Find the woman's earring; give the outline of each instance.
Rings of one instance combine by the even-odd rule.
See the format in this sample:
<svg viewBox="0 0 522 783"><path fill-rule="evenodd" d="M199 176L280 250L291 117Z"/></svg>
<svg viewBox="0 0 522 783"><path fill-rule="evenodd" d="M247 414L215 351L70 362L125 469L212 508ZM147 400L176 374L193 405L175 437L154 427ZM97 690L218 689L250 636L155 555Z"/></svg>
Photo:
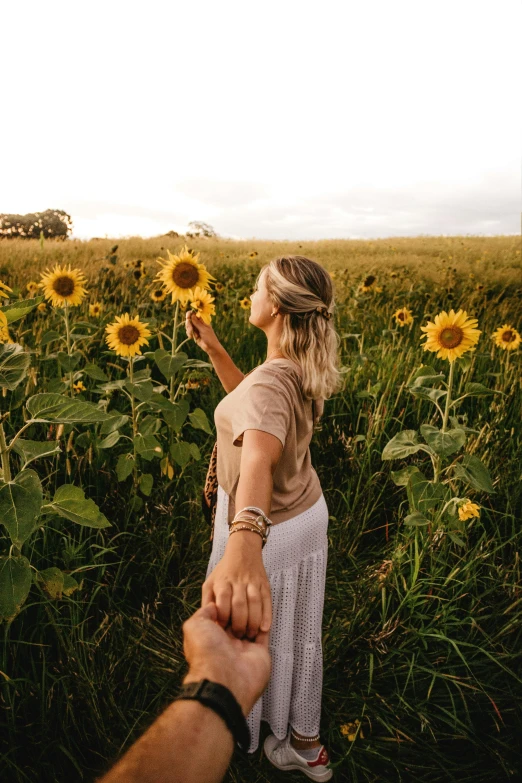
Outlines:
<svg viewBox="0 0 522 783"><path fill-rule="evenodd" d="M277 316L278 313L277 312L273 312L272 314L271 312L271 317Z"/></svg>

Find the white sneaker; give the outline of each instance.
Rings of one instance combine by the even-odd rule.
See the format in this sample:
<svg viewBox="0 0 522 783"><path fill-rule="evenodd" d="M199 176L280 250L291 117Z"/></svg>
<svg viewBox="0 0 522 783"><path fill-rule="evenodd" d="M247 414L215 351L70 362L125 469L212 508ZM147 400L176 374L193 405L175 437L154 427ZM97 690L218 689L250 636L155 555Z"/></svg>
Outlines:
<svg viewBox="0 0 522 783"><path fill-rule="evenodd" d="M317 781L329 781L333 774L332 769L326 766L329 762L328 754L323 744L317 748L318 752L318 757L314 762L306 759L297 752L292 746L290 742L290 734L283 740L278 740L274 734L270 734L264 741L264 752L269 761L276 767L281 770L300 770L311 779Z"/></svg>

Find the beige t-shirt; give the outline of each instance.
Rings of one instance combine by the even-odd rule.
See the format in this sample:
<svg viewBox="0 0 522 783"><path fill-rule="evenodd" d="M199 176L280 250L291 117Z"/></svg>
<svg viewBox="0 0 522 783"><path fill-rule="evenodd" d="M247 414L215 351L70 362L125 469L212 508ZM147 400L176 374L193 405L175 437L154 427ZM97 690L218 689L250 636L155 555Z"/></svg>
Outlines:
<svg viewBox="0 0 522 783"><path fill-rule="evenodd" d="M215 408L214 417L217 433L217 482L230 496L228 522L232 521L236 513L235 498L239 477L243 432L247 429L255 429L274 434L284 444L281 457L273 473L273 489L271 510L263 509L274 525L296 516L311 507L321 496L322 490L318 476L311 464L311 456L309 446L313 434L312 413L312 401L303 399L301 388L302 369L295 361L284 358L277 358L261 364L249 372L233 391L226 395ZM324 400L320 397L314 404L316 423L324 409Z"/></svg>

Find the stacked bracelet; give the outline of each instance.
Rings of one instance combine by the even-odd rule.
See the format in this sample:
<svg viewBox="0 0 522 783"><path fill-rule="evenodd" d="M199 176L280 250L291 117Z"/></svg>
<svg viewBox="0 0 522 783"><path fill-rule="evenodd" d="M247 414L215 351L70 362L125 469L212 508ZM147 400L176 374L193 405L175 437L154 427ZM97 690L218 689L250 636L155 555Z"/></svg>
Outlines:
<svg viewBox="0 0 522 783"><path fill-rule="evenodd" d="M238 530L246 529L256 532L262 537L263 543L263 548L266 543L272 523L270 519L266 516L262 510L256 507L247 507L236 513L233 521L229 523L229 535ZM257 517L247 512L251 511L259 512ZM237 522L241 524L236 527Z"/></svg>

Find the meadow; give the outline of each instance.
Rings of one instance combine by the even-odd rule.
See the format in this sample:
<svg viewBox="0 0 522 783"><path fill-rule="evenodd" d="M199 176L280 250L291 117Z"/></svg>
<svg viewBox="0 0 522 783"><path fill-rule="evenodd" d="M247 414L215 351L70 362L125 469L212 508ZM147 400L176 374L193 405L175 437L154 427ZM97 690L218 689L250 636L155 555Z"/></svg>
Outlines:
<svg viewBox="0 0 522 783"><path fill-rule="evenodd" d="M501 346L491 335L522 328L522 265L520 237L432 237L304 242L236 241L165 236L152 239L0 240L0 314L1 455L0 508L0 623L0 778L7 783L93 781L136 739L171 700L185 672L181 625L198 607L212 542L199 502L214 438L213 410L225 393L207 357L185 333L183 307L173 303L155 278L167 253L177 254L184 244L213 277L208 286L214 300L213 328L238 367L246 372L266 359L266 336L248 322L249 298L260 265L280 254L304 254L330 271L335 289L335 327L339 334L343 389L328 401L311 444L312 462L318 473L330 512L328 569L323 628L324 677L321 737L331 754L335 781L491 782L516 779L522 772L522 591L519 553L522 540L522 347ZM423 348L421 327L453 308L477 319L480 336L475 348L450 362ZM54 307L37 284L57 263L82 272L85 293L77 306ZM263 723L260 746L250 757L236 749L225 781L237 783L286 780L263 756L262 741L270 729ZM106 341L106 326L125 313L140 318L141 354L121 356Z"/></svg>

